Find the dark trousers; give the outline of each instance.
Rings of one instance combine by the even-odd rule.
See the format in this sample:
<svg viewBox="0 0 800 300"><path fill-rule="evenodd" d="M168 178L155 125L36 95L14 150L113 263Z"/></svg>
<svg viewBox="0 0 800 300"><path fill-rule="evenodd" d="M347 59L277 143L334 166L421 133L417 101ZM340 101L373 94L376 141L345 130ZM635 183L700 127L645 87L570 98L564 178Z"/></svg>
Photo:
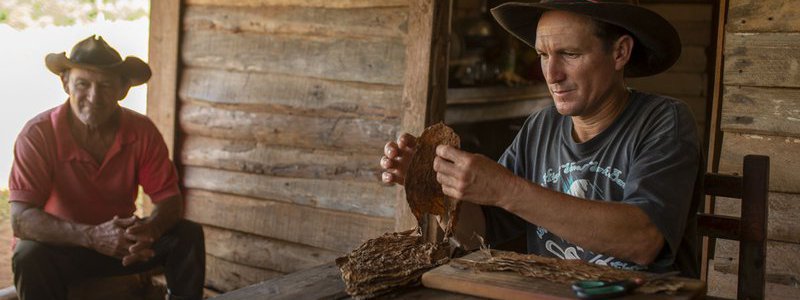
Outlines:
<svg viewBox="0 0 800 300"><path fill-rule="evenodd" d="M67 299L67 288L71 283L88 278L135 274L160 266L164 267L170 299L202 299L205 271L205 252L203 231L201 225L183 219L153 244L153 248L156 254L150 261L123 267L120 259L109 257L87 248L55 246L28 240L20 240L16 245L12 260L15 285L20 299Z"/></svg>

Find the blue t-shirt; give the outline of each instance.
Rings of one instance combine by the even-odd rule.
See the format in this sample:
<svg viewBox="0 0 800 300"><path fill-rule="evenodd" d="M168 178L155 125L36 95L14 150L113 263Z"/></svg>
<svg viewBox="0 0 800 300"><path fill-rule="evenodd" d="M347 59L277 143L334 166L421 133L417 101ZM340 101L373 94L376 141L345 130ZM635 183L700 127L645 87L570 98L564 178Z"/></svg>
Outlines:
<svg viewBox="0 0 800 300"><path fill-rule="evenodd" d="M572 134L573 123L571 117L561 115L551 106L531 115L521 129L513 142L499 159L499 163L518 175L549 189L586 199L627 203L641 208L664 236L665 246L652 265L643 266L600 253L594 253L553 234L545 228L527 222L497 207L483 207L487 223L487 240L491 246L526 234L528 253L565 259L580 259L593 263L620 268L662 272L680 269L685 276L697 276L698 271L695 211L702 196L699 184L702 158L698 142L696 124L688 107L680 100L631 90L630 102L616 120L600 134L583 143L575 143ZM575 220L575 222L591 222L591 220Z"/></svg>

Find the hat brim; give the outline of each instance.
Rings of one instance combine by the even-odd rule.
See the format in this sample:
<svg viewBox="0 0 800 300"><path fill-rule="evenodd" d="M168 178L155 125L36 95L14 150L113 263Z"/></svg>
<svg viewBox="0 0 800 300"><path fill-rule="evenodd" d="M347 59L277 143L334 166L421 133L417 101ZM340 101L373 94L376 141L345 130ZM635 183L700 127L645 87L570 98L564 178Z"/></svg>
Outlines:
<svg viewBox="0 0 800 300"><path fill-rule="evenodd" d="M681 43L678 33L672 25L657 13L639 6L621 3L566 3L562 2L532 3L509 2L498 6L491 10L492 15L505 30L531 47L535 47L536 33L539 20L543 13L550 10L562 10L582 15L623 28L632 34L636 42L631 58L625 69L625 77L641 77L655 75L668 69L677 61L681 52Z"/></svg>
<svg viewBox="0 0 800 300"><path fill-rule="evenodd" d="M48 69L55 74L60 75L65 71L72 68L80 68L103 72L108 72L118 74L129 80L130 86L136 86L147 82L151 76L151 71L148 65L143 61L137 57L129 56L119 63L108 65L98 65L77 63L67 58L65 52L48 54L45 58L45 63Z"/></svg>

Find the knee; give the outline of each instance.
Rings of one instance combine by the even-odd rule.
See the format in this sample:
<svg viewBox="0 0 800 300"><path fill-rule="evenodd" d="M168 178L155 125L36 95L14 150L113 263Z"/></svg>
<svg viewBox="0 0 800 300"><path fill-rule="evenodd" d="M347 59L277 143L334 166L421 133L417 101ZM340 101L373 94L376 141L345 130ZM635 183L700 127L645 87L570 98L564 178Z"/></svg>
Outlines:
<svg viewBox="0 0 800 300"><path fill-rule="evenodd" d="M173 234L178 237L181 243L200 245L204 245L204 234L202 226L194 222L187 220L180 220L173 228Z"/></svg>
<svg viewBox="0 0 800 300"><path fill-rule="evenodd" d="M12 270L16 273L26 268L32 268L44 262L50 261L48 258L50 254L49 246L39 242L28 240L20 240L15 244L14 253L12 257Z"/></svg>

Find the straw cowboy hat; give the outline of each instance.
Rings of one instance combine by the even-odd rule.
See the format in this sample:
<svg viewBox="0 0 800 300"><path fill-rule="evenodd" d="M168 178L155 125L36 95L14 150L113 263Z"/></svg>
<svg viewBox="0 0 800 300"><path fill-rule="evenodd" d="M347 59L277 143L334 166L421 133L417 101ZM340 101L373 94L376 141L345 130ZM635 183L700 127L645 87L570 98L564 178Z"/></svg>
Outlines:
<svg viewBox="0 0 800 300"><path fill-rule="evenodd" d="M68 58L65 52L48 54L45 59L46 66L52 72L58 75L62 74L66 70L73 68L79 68L105 72L109 72L117 74L129 80L131 87L145 83L151 77L151 71L148 65L137 57L129 56L123 60L117 51L107 44L102 37L93 35L76 44L72 49Z"/></svg>
<svg viewBox="0 0 800 300"><path fill-rule="evenodd" d="M614 0L544 0L538 3L522 2L511 2L500 5L492 9L491 13L503 28L530 46L534 48L538 22L543 12L551 10L561 10L590 17L596 20L616 25L628 31L635 40L633 52L625 70L625 77L640 77L653 75L663 72L674 64L680 56L681 50L681 44L678 33L672 25L662 17L654 12L634 4L630 1Z"/></svg>

